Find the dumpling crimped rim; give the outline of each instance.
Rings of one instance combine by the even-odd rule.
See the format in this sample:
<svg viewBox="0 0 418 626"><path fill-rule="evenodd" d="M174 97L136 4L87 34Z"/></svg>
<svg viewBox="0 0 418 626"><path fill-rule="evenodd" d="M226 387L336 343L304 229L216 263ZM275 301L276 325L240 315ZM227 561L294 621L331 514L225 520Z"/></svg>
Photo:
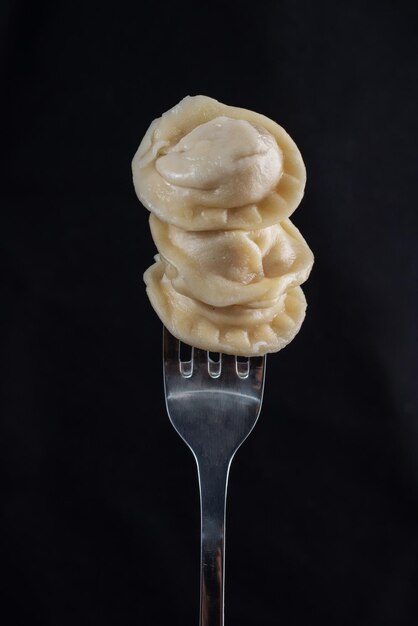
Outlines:
<svg viewBox="0 0 418 626"><path fill-rule="evenodd" d="M162 220L187 230L206 230L259 229L282 221L291 215L302 199L306 180L306 170L300 153L295 143L286 131L274 121L263 115L247 109L226 105L206 96L199 95L186 97L177 105L152 122L145 135L132 161L133 183L138 197L144 206ZM169 147L175 145L184 136L198 126L220 116L224 116L247 121L257 126L262 126L274 137L283 156L283 172L277 185L269 194L258 203L226 209L211 206L195 205L192 199L188 202L187 197L179 201L176 186L169 184L158 172L155 166L156 159Z"/></svg>
<svg viewBox="0 0 418 626"><path fill-rule="evenodd" d="M241 306L235 306L219 308L211 306L178 293L164 273L165 266L157 254L155 263L147 269L144 275L148 296L153 307L162 322L171 333L183 342L205 350L243 356L256 356L281 350L292 340L299 331L305 316L306 308L306 299L300 287L293 287L286 292L269 308L257 309ZM216 323L220 319L222 324Z"/></svg>

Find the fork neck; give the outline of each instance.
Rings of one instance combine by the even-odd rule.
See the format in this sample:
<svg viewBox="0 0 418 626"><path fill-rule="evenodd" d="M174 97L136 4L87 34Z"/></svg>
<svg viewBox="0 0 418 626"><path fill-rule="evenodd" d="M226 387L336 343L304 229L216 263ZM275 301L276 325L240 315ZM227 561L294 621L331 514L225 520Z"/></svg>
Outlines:
<svg viewBox="0 0 418 626"><path fill-rule="evenodd" d="M198 463L198 468L201 506L201 579L200 612L200 626L223 626L224 620L225 529L226 495L230 463L209 464L202 458Z"/></svg>

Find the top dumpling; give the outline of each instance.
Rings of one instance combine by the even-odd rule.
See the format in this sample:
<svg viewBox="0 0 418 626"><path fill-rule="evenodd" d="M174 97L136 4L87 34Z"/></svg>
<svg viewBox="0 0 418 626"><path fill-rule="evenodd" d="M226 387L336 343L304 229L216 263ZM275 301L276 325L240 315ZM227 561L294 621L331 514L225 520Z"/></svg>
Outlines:
<svg viewBox="0 0 418 626"><path fill-rule="evenodd" d="M206 96L188 97L153 122L144 137L132 162L133 178L136 193L143 204L163 221L187 230L206 230L259 229L281 221L291 215L302 198L306 179L305 168L297 146L285 131L279 125L263 115L244 109L228 106Z"/></svg>

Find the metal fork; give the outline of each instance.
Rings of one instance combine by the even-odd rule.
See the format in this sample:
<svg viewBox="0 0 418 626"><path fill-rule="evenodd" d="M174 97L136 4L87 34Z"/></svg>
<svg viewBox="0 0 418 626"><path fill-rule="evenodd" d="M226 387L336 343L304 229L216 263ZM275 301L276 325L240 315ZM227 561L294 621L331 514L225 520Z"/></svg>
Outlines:
<svg viewBox="0 0 418 626"><path fill-rule="evenodd" d="M167 411L173 426L191 450L197 463L200 493L201 515L201 568L200 591L200 626L224 626L225 518L226 496L229 470L234 454L253 429L261 409L264 385L266 357L254 357L244 360L228 355L219 355L217 359L213 354L191 347L191 355L186 361L181 355L181 343L164 328L164 382Z"/></svg>

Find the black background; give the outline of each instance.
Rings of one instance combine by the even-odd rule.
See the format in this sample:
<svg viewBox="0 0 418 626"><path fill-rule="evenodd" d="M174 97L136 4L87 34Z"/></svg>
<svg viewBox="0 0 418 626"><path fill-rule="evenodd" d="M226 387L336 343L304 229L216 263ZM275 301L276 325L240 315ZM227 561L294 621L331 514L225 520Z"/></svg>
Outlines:
<svg viewBox="0 0 418 626"><path fill-rule="evenodd" d="M253 109L274 119L290 133L302 152L309 173L305 197L293 218L316 255L314 270L304 288L309 303L307 318L298 336L284 351L269 357L264 405L259 423L232 463L227 521L226 624L282 624L288 626L409 626L418 622L418 426L416 385L417 325L417 92L416 4L405 2L309 2L305 0L249 3L53 2L3 1L0 11L1 133L1 264L2 282L1 431L0 624L44 626L163 624L197 625L199 596L199 517L197 479L193 458L168 421L163 400L161 361L161 325L146 296L141 277L156 252L148 229L148 214L134 194L129 163L151 121L187 95L205 94L232 105Z"/></svg>

